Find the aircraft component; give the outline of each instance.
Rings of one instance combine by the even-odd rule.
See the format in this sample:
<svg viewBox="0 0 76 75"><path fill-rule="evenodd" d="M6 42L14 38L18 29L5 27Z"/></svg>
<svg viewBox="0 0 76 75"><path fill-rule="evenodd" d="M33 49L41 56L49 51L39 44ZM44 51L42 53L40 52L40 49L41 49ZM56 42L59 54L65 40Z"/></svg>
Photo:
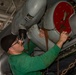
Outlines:
<svg viewBox="0 0 76 75"><path fill-rule="evenodd" d="M8 61L8 56L1 47L0 45L0 75L12 75L10 67ZM7 26L0 34L0 41L1 39L1 38L11 33L11 25Z"/></svg>
<svg viewBox="0 0 76 75"><path fill-rule="evenodd" d="M69 20L70 16L74 14L74 10L72 6L72 5L65 1L59 1L61 2L57 2L53 7L48 10L47 10L46 14L44 18L44 26L43 27L48 30L49 39L53 41L55 43L58 41L60 33L63 31L67 31L70 35L72 33L71 28L69 22Z"/></svg>
<svg viewBox="0 0 76 75"><path fill-rule="evenodd" d="M33 25L28 31L27 34L30 39L37 45L40 46L38 47L44 51L46 51L47 50L46 45L45 37L43 38L42 39L39 35L39 30L37 24ZM48 49L54 46L54 43L48 39Z"/></svg>
<svg viewBox="0 0 76 75"><path fill-rule="evenodd" d="M29 29L27 33L28 37L36 44L37 44L39 48L43 50L44 53L47 50L46 45L46 43L45 38L40 38L38 34L39 34L39 30L37 26L39 25L35 24L36 23L39 21L43 14L45 10L46 4L46 0L27 0L26 3L15 16L12 23L12 31L10 32L11 31L7 29L11 29L9 28L5 29L5 31L0 34L1 36L1 38L5 35L12 32L13 34L17 34L19 29ZM62 30L66 30L69 34L73 34L74 32L74 35L76 31L75 28L76 28L75 23L76 15L72 15L74 14L74 10L71 5L68 2L62 1L60 2L59 2L56 4L46 12L46 14L44 18L44 28L48 30L49 37L48 42L48 49L54 46L54 44L58 41L60 34ZM58 69L59 69L59 73L61 73L63 69L67 67L68 63L69 64L75 59L76 55L76 53L74 57L74 53L73 55L69 55L71 54L76 52L76 40L75 38L73 39L72 40L67 42L68 43L65 43L56 61L58 61L54 64L56 64L54 67L53 63L52 66L48 72L51 71L52 73L52 71L56 72L57 70ZM0 75L5 75L3 74L10 73L7 75L12 75L12 74L8 65L10 65L7 62L7 58L6 54L1 54L0 57ZM58 67L57 62L59 62L59 68L56 67L57 65ZM66 63L63 65L61 64ZM40 53L39 50L38 52ZM64 58L67 57L69 58ZM8 32L6 31L10 31Z"/></svg>
<svg viewBox="0 0 76 75"><path fill-rule="evenodd" d="M26 38L26 30L24 29L19 29L19 31L18 38L24 42Z"/></svg>
<svg viewBox="0 0 76 75"><path fill-rule="evenodd" d="M12 75L10 67L7 59L8 59L8 56L4 51L0 57L0 75Z"/></svg>
<svg viewBox="0 0 76 75"><path fill-rule="evenodd" d="M69 23L71 27L73 34L74 35L76 35L76 14L75 14L71 16L69 20Z"/></svg>
<svg viewBox="0 0 76 75"><path fill-rule="evenodd" d="M38 23L40 19L44 13L46 6L47 1L45 0L27 0L25 4L23 6L19 11L18 14L17 12L13 20L12 25L12 31L10 31L14 34L17 34L19 29L26 29L26 30L30 28L33 24Z"/></svg>

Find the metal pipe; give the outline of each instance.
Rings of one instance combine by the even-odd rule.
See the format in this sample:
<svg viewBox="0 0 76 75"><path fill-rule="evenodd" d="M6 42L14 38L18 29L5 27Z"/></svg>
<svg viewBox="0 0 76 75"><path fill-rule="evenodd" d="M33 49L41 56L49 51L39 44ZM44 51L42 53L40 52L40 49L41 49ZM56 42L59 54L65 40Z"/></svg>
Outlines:
<svg viewBox="0 0 76 75"><path fill-rule="evenodd" d="M7 27L8 25L8 23L10 19L13 15L15 13L16 9L15 9L12 14L11 14L7 20L4 24L4 25L3 29Z"/></svg>
<svg viewBox="0 0 76 75"><path fill-rule="evenodd" d="M0 18L0 21L4 21L4 22L8 20L4 18ZM11 23L13 21L11 20L7 21Z"/></svg>
<svg viewBox="0 0 76 75"><path fill-rule="evenodd" d="M8 8L7 7L6 14L8 12L12 5L12 4L11 2Z"/></svg>
<svg viewBox="0 0 76 75"><path fill-rule="evenodd" d="M13 0L12 1L12 2L16 9L16 6Z"/></svg>
<svg viewBox="0 0 76 75"><path fill-rule="evenodd" d="M8 19L7 18L11 15L6 15L8 14L4 15L6 14L0 14L0 17ZM12 19L13 19L13 17L9 18Z"/></svg>
<svg viewBox="0 0 76 75"><path fill-rule="evenodd" d="M12 0L13 4L15 7L14 11L12 13L8 18L4 25L3 29L7 27L8 25L8 23L10 19L16 11L16 7L14 1Z"/></svg>

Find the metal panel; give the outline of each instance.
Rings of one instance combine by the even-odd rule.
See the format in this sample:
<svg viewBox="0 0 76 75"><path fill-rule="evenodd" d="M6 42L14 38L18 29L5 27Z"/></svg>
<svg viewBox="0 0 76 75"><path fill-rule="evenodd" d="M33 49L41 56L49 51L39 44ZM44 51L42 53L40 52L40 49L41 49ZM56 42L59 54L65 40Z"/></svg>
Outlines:
<svg viewBox="0 0 76 75"><path fill-rule="evenodd" d="M37 24L33 25L29 30L28 33L28 37L37 45L38 45L39 48L45 51L47 51L46 43L45 38L46 37L41 38L39 35L39 30ZM54 45L54 43L48 39L48 49L52 48Z"/></svg>

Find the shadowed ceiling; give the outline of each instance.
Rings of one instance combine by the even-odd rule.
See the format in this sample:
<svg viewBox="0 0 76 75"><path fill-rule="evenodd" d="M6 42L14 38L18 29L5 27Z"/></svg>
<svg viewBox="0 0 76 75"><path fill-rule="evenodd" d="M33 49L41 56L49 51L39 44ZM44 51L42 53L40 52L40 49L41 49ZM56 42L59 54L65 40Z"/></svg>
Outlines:
<svg viewBox="0 0 76 75"><path fill-rule="evenodd" d="M10 22L11 24L13 17L13 15L19 10L26 0L0 0L0 31L5 28L5 27L9 25Z"/></svg>

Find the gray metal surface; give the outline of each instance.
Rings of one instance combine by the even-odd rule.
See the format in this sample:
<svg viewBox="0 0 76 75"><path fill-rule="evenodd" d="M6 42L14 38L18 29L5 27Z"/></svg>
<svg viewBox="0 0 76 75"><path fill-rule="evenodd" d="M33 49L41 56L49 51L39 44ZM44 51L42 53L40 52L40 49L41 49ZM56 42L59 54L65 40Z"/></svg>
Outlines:
<svg viewBox="0 0 76 75"><path fill-rule="evenodd" d="M58 43L57 42L60 36L60 34L55 28L54 30L48 31L49 39L53 41L54 43Z"/></svg>
<svg viewBox="0 0 76 75"><path fill-rule="evenodd" d="M29 30L27 34L30 39L37 45L38 45L39 48L45 51L47 51L46 44L45 37L41 38L39 35L39 30L37 24L36 24L32 26ZM48 39L48 49L52 48L54 45L54 43Z"/></svg>
<svg viewBox="0 0 76 75"><path fill-rule="evenodd" d="M61 1L57 2L57 3L53 5L54 6L47 10L47 11L44 17L44 27L45 29L49 29L48 34L49 35L49 39L56 43L58 41L60 33L56 30L54 23L53 14L54 16L54 11L57 5L61 2L63 1Z"/></svg>
<svg viewBox="0 0 76 75"><path fill-rule="evenodd" d="M12 23L12 31L10 31L14 34L17 34L19 29L21 28L21 25L24 25L22 26L26 29L30 28L33 24L38 23L40 19L44 13L46 6L47 1L45 0L27 0L23 6L20 10L15 16Z"/></svg>
<svg viewBox="0 0 76 75"><path fill-rule="evenodd" d="M74 0L75 1L76 3L76 0Z"/></svg>
<svg viewBox="0 0 76 75"><path fill-rule="evenodd" d="M69 23L71 27L73 34L74 35L76 35L76 14L74 14L70 17L69 22Z"/></svg>
<svg viewBox="0 0 76 75"><path fill-rule="evenodd" d="M23 28L28 27L32 25L33 25L35 26L32 26L28 32L28 35L31 40L38 45L39 49L40 49L44 50L42 52L38 51L37 51L35 55L37 55L42 54L45 50L46 52L46 45L45 38L41 38L38 36L39 32L38 27L37 29L37 25L34 25L37 21L38 22L44 13L46 5L46 0L29 0L28 1L27 5L28 11L26 12L27 8L26 10L25 7L20 10L16 15L14 18L12 25L13 26L12 29L12 33L15 34L17 33L19 28ZM51 29L51 31L48 31L49 37L49 39L51 39L47 41L49 41L48 43L49 47L50 48L54 46L54 42L53 44L54 41L55 43L58 39L60 34L57 32L54 26L53 19L53 13L56 6L55 4L55 7L54 7L47 11L45 18L45 28L47 29ZM7 58L8 58L7 54L5 53L4 52L1 48L0 51L0 75L12 75L12 73L11 73ZM60 57L62 58L66 57L64 55L68 54L68 55L74 52L76 52L76 40L75 38L73 41L72 39L69 43L68 41L66 44L65 43L62 49ZM76 15L73 15L70 19L70 25L73 27L71 27L74 34L76 34L76 25L75 27L76 21L75 22L76 18ZM5 29L0 34L0 41L2 37L10 33L11 33L11 25ZM69 58L70 60L65 60L65 58L63 62L62 63L62 64L65 63L63 66L60 66L60 70L61 69L66 66L66 62L65 64L66 61L67 63L71 61L71 60L72 59L76 58L73 56L74 58ZM49 1L49 5L48 7L53 5L50 4L54 3L52 4L56 3L56 0L53 0L53 3L52 0L47 0ZM36 2L40 4L39 5L39 8L38 5L35 1L38 1ZM36 10L34 6L35 5L37 5ZM54 68L54 65L53 67L55 71L56 64ZM33 6L33 4L30 3L33 2L31 3L35 2ZM29 2L31 6L28 6ZM39 2L40 1L44 1L42 2L39 3ZM28 13L27 12L29 12L29 15L27 16ZM50 41L50 40L54 40L53 41L53 42L52 41ZM74 48L75 50L71 49ZM51 69L50 69L51 71L53 70ZM75 1L76 1L76 0L73 0ZM58 0L57 1L58 3ZM40 8L41 7L43 8ZM39 11L41 12L38 12ZM57 71L57 68L56 69Z"/></svg>
<svg viewBox="0 0 76 75"><path fill-rule="evenodd" d="M6 53L4 51L0 57L0 75L12 75L10 67L8 61L8 57Z"/></svg>
<svg viewBox="0 0 76 75"><path fill-rule="evenodd" d="M8 61L8 56L3 50L0 45L0 75L12 75ZM9 34L10 34L11 28L11 26L9 26L4 29L6 30L3 30L0 34L0 41L1 39L1 38Z"/></svg>
<svg viewBox="0 0 76 75"><path fill-rule="evenodd" d="M57 31L55 27L54 20L54 16L53 18L54 14L54 11L58 4L62 2L64 2L69 3L66 1L60 1L58 2L51 7L52 8L48 9L44 17L44 23L43 27L46 29L48 29L48 31L49 39L53 41L55 43L58 41L60 34L61 33ZM68 34L71 35L71 33Z"/></svg>

